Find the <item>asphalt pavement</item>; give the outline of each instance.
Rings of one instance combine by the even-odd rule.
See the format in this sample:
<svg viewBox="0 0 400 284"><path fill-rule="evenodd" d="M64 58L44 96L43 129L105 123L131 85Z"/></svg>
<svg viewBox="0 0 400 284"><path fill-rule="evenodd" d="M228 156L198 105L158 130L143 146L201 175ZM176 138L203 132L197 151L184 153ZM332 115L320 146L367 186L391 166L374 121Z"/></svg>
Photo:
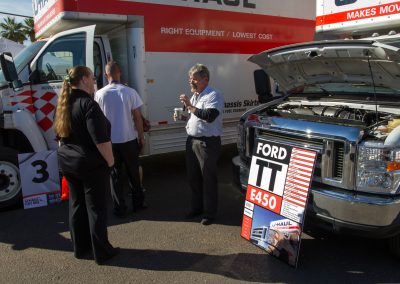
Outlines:
<svg viewBox="0 0 400 284"><path fill-rule="evenodd" d="M185 175L184 153L179 153L143 158L144 180L149 208L121 219L109 214L109 238L112 244L121 248L121 253L105 265L99 266L92 260L78 260L73 257L68 228L68 202L53 206L25 210L21 208L0 212L0 283L400 283L399 261L389 254L383 242L344 236L336 236L322 232L315 228L307 227L302 238L298 269L291 267L281 261L270 256L244 239L240 236L244 197L233 185L230 160L235 154L235 147L225 147L219 166L219 213L215 224L208 226L200 225L199 220L187 221L183 217L188 208L189 195Z"/></svg>

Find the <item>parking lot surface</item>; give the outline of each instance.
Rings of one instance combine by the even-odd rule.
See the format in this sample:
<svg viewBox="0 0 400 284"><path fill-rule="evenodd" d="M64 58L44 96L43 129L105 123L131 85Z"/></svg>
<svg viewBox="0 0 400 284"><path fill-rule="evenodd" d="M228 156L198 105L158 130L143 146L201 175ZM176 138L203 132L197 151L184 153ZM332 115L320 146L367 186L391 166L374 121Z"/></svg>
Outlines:
<svg viewBox="0 0 400 284"><path fill-rule="evenodd" d="M149 208L121 219L109 214L109 237L112 244L121 248L121 253L114 259L102 266L96 265L93 260L78 260L73 257L68 228L68 206L67 202L54 206L25 210L21 208L0 212L0 283L379 283L400 283L399 261L389 255L383 242L323 233L312 227L307 227L302 237L299 266L295 269L268 255L262 250L249 243L240 236L244 197L233 185L230 160L235 154L235 147L225 147L219 166L219 211L216 223L209 226L200 225L199 220L187 221L183 217L188 209L189 194L186 181L184 158L184 153L173 154L143 158L145 177L144 183L149 204Z"/></svg>

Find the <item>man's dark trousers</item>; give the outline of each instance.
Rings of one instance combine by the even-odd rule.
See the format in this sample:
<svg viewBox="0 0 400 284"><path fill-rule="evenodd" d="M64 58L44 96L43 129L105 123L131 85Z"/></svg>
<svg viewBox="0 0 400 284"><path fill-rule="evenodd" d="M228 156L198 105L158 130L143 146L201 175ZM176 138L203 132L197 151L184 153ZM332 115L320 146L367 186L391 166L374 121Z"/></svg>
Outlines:
<svg viewBox="0 0 400 284"><path fill-rule="evenodd" d="M221 151L221 140L219 136L205 137L195 137L189 136L186 143L186 159L188 179L192 194L191 199L191 212L196 213L203 213L204 218L214 219L216 217L218 204L218 191L217 168L217 164Z"/></svg>
<svg viewBox="0 0 400 284"><path fill-rule="evenodd" d="M132 195L132 205L134 211L143 204L144 196L141 187L139 172L139 147L137 139L122 143L114 143L112 144L115 161L115 171L112 176L113 184L112 195L114 203L114 213L119 214L124 214L127 208L124 196L124 186L122 178L122 167L125 165L127 175L131 185Z"/></svg>

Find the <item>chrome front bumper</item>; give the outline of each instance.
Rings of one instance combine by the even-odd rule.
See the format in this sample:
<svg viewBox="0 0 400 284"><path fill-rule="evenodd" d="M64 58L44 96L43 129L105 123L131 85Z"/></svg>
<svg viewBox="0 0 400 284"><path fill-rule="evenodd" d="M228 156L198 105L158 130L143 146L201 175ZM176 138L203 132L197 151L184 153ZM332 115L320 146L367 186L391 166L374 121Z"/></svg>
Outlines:
<svg viewBox="0 0 400 284"><path fill-rule="evenodd" d="M349 191L333 187L325 187L312 185L307 208L306 221L310 218L319 220L320 222L313 222L313 224L325 227L329 227L332 231L351 233L367 237L386 238L400 233L400 197L386 196L381 196L357 192ZM247 166L242 162L239 156L232 158L234 173L240 175L235 179L240 181L240 186L242 190L246 189L249 170Z"/></svg>

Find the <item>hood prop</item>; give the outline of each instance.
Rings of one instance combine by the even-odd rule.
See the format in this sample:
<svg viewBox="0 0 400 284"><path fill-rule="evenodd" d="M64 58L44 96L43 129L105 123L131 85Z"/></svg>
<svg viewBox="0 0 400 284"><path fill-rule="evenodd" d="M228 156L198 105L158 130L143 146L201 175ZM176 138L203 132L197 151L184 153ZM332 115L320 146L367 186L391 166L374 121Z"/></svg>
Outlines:
<svg viewBox="0 0 400 284"><path fill-rule="evenodd" d="M371 65L370 60L371 57L370 52L369 50L366 50L365 55L367 56L367 60L369 69L372 82L374 93L375 108L376 122L377 123L379 122L378 107L377 96L376 91L376 87L373 74Z"/></svg>

